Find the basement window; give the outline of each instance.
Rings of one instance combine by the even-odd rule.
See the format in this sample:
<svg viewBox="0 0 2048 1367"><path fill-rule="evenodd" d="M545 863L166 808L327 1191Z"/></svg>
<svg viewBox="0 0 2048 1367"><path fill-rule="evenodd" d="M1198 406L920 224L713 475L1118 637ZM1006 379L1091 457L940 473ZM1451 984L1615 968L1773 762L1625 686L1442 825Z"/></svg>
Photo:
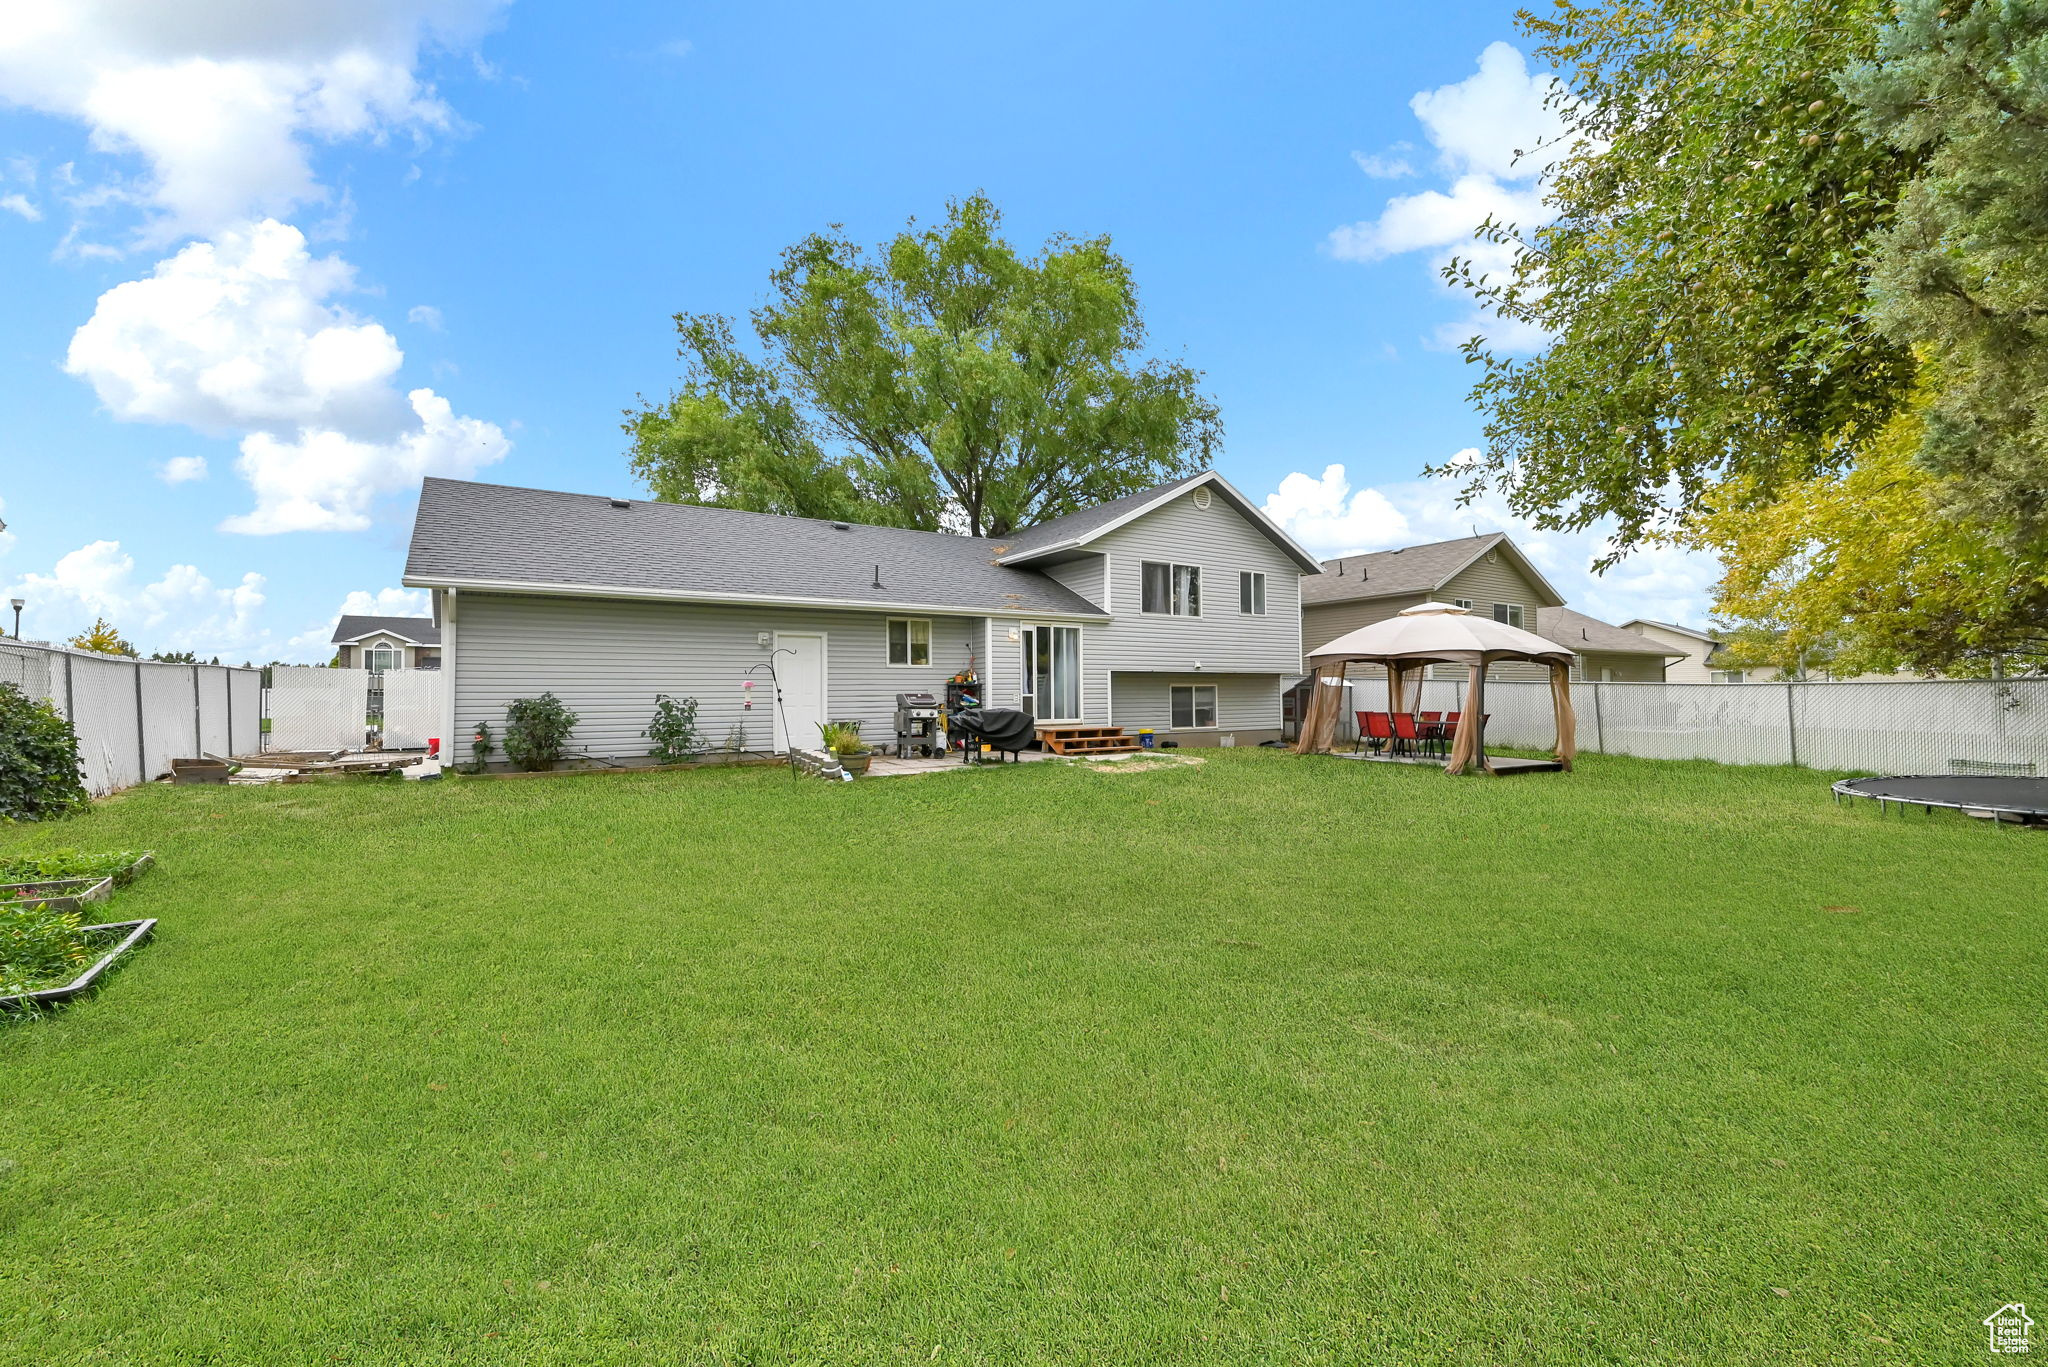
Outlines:
<svg viewBox="0 0 2048 1367"><path fill-rule="evenodd" d="M1216 687L1212 685L1175 685L1170 687L1172 724L1175 729L1214 729L1217 724L1216 701Z"/></svg>

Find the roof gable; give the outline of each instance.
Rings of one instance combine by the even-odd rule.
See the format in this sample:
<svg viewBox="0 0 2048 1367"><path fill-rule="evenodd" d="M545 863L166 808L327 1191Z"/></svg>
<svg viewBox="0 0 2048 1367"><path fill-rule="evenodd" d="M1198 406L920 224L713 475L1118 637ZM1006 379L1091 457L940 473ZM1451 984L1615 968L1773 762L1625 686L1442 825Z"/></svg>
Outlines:
<svg viewBox="0 0 2048 1367"><path fill-rule="evenodd" d="M371 635L385 634L414 645L440 645L440 631L433 618L423 618L343 614L338 622L330 642L338 644L351 644Z"/></svg>
<svg viewBox="0 0 2048 1367"><path fill-rule="evenodd" d="M1506 555L1538 594L1549 597L1548 606L1561 606L1565 600L1510 538L1500 532L1338 558L1321 564L1318 573L1302 580L1303 606L1413 594L1431 594L1494 550Z"/></svg>
<svg viewBox="0 0 2048 1367"><path fill-rule="evenodd" d="M1564 607L1543 607L1537 612L1537 632L1577 653L1624 654L1650 655L1660 658L1684 658L1686 651L1659 644L1646 636L1623 629Z"/></svg>
<svg viewBox="0 0 2048 1367"><path fill-rule="evenodd" d="M1181 494L1206 486L1230 503L1246 520L1312 576L1322 565L1258 507L1214 470L1205 471L1025 529L1007 540L1000 564L1019 565L1076 550L1168 503Z"/></svg>

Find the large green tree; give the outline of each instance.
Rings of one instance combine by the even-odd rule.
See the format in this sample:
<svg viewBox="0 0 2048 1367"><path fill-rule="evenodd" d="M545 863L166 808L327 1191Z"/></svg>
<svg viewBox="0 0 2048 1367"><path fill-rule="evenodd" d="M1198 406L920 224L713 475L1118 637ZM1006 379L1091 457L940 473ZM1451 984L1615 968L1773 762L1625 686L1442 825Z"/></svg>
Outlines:
<svg viewBox="0 0 2048 1367"><path fill-rule="evenodd" d="M1925 153L1901 153L1866 132L1835 84L1835 72L1872 53L1889 0L1679 0L1594 4L1561 0L1549 14L1521 18L1567 86L1559 106L1568 131L1546 184L1551 221L1532 228L1490 221L1483 235L1523 247L1511 272L1487 278L1468 260L1448 272L1498 313L1552 338L1539 356L1518 358L1474 337L1466 353L1483 370L1473 395L1487 417L1485 449L1477 464L1436 471L1501 490L1516 510L1547 526L1578 528L1612 517L1619 554L1671 527L1732 476L1751 497L1768 497L1784 482L1843 467L1906 399L1917 367L1911 350L1867 318L1858 245L1885 220Z"/></svg>
<svg viewBox="0 0 2048 1367"><path fill-rule="evenodd" d="M728 317L677 314L685 376L675 394L627 413L631 465L659 499L994 536L1205 468L1220 445L1221 420L1195 369L1143 355L1145 336L1132 272L1104 238L1053 238L1036 257L1022 257L1002 236L995 204L979 195L951 203L943 224L904 232L869 253L836 230L809 236L786 251L766 302L750 315L758 350L743 348Z"/></svg>
<svg viewBox="0 0 2048 1367"><path fill-rule="evenodd" d="M1875 58L1852 67L1841 84L1861 109L1863 127L1924 169L1904 190L1891 223L1875 236L1870 291L1876 324L1898 344L1914 346L1930 358L1935 384L1918 458L1944 482L1939 496L1948 510L1992 532L2021 555L2048 556L2048 358L2048 0L1902 0L1895 19L1880 32Z"/></svg>

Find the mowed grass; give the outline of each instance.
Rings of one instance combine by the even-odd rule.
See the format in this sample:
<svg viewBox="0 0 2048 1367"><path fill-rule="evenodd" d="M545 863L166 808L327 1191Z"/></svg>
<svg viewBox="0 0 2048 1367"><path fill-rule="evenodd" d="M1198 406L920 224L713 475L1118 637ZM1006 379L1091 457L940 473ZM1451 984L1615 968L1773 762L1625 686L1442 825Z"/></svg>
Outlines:
<svg viewBox="0 0 2048 1367"><path fill-rule="evenodd" d="M154 847L162 866L121 899L118 915L162 917L160 934L90 1002L0 1032L0 1361L153 1363L1730 1363L1983 1361L1982 1317L2008 1300L2048 1301L2048 1122L2043 1122L2046 834L1834 805L1816 773L1587 757L1576 775L1450 780L1435 772L1239 750L1141 773L1040 765L833 786L763 770L412 785L376 780L258 789L148 788L62 825L0 831L0 849Z"/></svg>

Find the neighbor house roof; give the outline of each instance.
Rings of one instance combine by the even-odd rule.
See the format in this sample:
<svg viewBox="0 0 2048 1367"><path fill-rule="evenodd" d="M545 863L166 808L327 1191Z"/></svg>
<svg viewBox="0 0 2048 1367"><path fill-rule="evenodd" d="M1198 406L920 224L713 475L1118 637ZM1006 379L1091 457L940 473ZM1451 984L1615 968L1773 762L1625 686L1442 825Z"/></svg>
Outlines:
<svg viewBox="0 0 2048 1367"><path fill-rule="evenodd" d="M1650 655L1662 658L1682 658L1687 652L1662 645L1641 634L1623 629L1563 607L1542 607L1537 612L1537 633L1578 653L1633 654Z"/></svg>
<svg viewBox="0 0 2048 1367"><path fill-rule="evenodd" d="M1704 631L1676 624L1650 619L1633 619L1622 626L1624 630L1639 626L1649 626L1683 635L1710 645L1718 646L1724 643L1720 639Z"/></svg>
<svg viewBox="0 0 2048 1367"><path fill-rule="evenodd" d="M1559 605L1565 601L1505 533L1489 534L1333 559L1318 566L1320 572L1302 580L1303 606L1415 594L1429 595L1492 550L1506 554L1538 590Z"/></svg>
<svg viewBox="0 0 2048 1367"><path fill-rule="evenodd" d="M440 629L432 618L424 618L345 614L341 616L331 639L332 643L352 643L370 635L381 634L391 635L415 645L437 645L441 644Z"/></svg>
<svg viewBox="0 0 2048 1367"><path fill-rule="evenodd" d="M1024 529L1004 540L1001 561L1007 565L1023 564L1074 551L1180 495L1206 485L1236 508L1249 522L1298 563L1306 574L1318 573L1322 565L1258 507L1213 470L1208 470Z"/></svg>
<svg viewBox="0 0 2048 1367"><path fill-rule="evenodd" d="M425 479L403 579L407 585L571 594L1003 614L1105 615L1100 608L1044 574L995 562L1001 543L980 538L654 501L621 499L431 478Z"/></svg>

